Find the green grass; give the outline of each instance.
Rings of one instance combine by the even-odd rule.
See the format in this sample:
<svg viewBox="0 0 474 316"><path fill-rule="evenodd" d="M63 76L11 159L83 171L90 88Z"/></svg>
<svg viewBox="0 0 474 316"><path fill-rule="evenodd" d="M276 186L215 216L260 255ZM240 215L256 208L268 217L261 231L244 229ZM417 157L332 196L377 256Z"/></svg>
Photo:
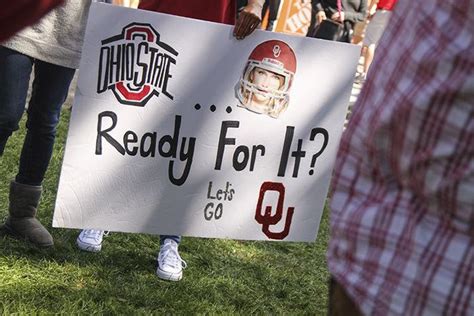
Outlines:
<svg viewBox="0 0 474 316"><path fill-rule="evenodd" d="M328 274L325 257L328 238L328 215L325 211L316 243L258 242L196 238L186 237L180 245L180 254L188 263L183 280L175 283L159 280L155 275L155 258L158 248L158 237L149 235L114 233L105 238L103 251L96 254L80 252L74 245L78 230L52 229L51 222L69 115L69 110L63 110L53 158L44 183L44 191L38 216L52 233L56 244L54 249L42 250L7 237L0 237L0 314L140 314L299 314L326 315L327 306L327 284ZM23 128L10 138L5 154L1 159L0 185L0 218L7 217L8 197L8 182L16 175L18 158L24 134Z"/></svg>

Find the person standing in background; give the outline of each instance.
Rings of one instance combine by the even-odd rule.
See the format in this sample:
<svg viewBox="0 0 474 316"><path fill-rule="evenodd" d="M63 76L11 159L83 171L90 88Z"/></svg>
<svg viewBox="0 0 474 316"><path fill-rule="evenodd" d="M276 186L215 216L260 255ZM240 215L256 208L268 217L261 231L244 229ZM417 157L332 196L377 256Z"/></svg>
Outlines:
<svg viewBox="0 0 474 316"><path fill-rule="evenodd" d="M361 45L366 31L367 26L369 22L369 17L373 15L375 13L375 9L376 9L374 4L376 4L378 0L368 0L368 10L366 18L361 22L356 22L354 26L354 30L353 35L351 41L352 44Z"/></svg>
<svg viewBox="0 0 474 316"><path fill-rule="evenodd" d="M366 17L367 13L367 0L311 0L312 12L310 25L306 36L312 36L316 27L325 19L329 19L343 23L344 27L344 38L339 41L341 41L350 43L351 41L353 30L355 23L363 21ZM340 15L338 11L338 1L341 1L342 10Z"/></svg>
<svg viewBox="0 0 474 316"><path fill-rule="evenodd" d="M280 0L265 0L262 11L262 21L266 13L268 9L269 12L268 17L268 22L266 28L267 31L273 31L275 22L277 20L280 6Z"/></svg>
<svg viewBox="0 0 474 316"><path fill-rule="evenodd" d="M380 0L373 3L376 8L373 15L369 17L369 23L363 40L362 55L364 58L363 71L356 76L356 83L362 83L366 80L366 75L372 62L375 52L376 46L382 36L388 22L390 18L391 13L395 6L398 0ZM369 10L370 13L373 10Z"/></svg>

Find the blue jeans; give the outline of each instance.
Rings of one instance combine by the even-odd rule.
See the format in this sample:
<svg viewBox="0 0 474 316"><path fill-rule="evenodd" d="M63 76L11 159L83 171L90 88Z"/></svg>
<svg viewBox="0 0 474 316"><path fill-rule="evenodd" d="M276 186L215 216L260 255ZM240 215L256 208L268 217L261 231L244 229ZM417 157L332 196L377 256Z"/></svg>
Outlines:
<svg viewBox="0 0 474 316"><path fill-rule="evenodd" d="M2 155L8 139L19 127L18 125L24 111L32 67L35 66L35 77L32 88L32 94L27 112L28 116L26 124L27 131L20 158L19 172L16 177L17 182L29 185L41 185L51 157L61 108L66 99L69 87L76 70L52 64L35 59L10 49L0 47L0 156Z"/></svg>
<svg viewBox="0 0 474 316"><path fill-rule="evenodd" d="M171 239L178 243L179 244L181 240L181 236L169 235L161 235L160 238L160 246L163 245L165 239Z"/></svg>
<svg viewBox="0 0 474 316"><path fill-rule="evenodd" d="M70 84L75 73L73 69L52 64L35 59L10 49L0 46L0 157L3 153L8 139L19 127L18 125L24 112L32 67L35 66L35 75L31 97L27 112L28 116L26 125L27 131L20 158L19 172L16 177L16 182L29 185L41 185L50 161L54 144L61 108L67 96ZM181 239L180 236L162 235L160 239L160 244L164 243L164 239L169 238L179 243Z"/></svg>

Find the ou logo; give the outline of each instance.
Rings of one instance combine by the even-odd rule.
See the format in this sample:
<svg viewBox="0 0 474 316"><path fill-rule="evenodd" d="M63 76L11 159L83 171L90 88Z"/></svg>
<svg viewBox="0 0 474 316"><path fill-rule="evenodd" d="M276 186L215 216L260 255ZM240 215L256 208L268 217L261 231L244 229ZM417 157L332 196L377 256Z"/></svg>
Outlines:
<svg viewBox="0 0 474 316"><path fill-rule="evenodd" d="M275 58L278 58L279 57L281 53L281 49L279 45L275 45L273 48L273 54Z"/></svg>
<svg viewBox="0 0 474 316"><path fill-rule="evenodd" d="M268 238L272 239L281 240L288 236L294 211L294 207L288 207L287 214L285 221L284 229L280 232L270 232L270 225L275 225L280 222L283 216L283 207L285 192L285 188L282 183L268 182L264 182L260 188L260 192L259 197L256 208L255 219L258 223L262 225L262 231ZM263 201L265 194L269 191L276 191L279 195L275 214L272 216L272 206L266 206L264 214L262 214L262 207Z"/></svg>

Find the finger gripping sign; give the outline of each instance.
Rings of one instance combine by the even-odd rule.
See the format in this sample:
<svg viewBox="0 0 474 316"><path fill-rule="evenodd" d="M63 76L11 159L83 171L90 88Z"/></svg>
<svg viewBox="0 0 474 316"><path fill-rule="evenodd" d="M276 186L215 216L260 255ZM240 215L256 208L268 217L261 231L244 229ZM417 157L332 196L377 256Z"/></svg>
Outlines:
<svg viewBox="0 0 474 316"><path fill-rule="evenodd" d="M55 227L100 229L125 232L255 240L312 241L316 238L349 99L352 82L359 55L358 48L350 45L256 30L253 34L241 41L235 40L231 26L95 3L91 8L84 44L76 94L72 110L53 221Z"/></svg>

